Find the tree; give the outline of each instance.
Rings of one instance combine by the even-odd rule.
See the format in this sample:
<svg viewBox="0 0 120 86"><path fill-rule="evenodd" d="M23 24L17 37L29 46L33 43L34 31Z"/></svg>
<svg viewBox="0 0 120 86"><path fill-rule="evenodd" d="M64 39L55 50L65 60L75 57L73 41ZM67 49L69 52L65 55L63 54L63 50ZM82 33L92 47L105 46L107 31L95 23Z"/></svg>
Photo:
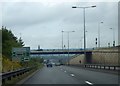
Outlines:
<svg viewBox="0 0 120 86"><path fill-rule="evenodd" d="M2 25L2 54L9 58L10 60L11 58L11 54L13 46L14 47L22 47L24 46L23 42L24 43L21 38L18 40L17 41L17 37L15 37L11 30L7 30L5 26L4 28Z"/></svg>
<svg viewBox="0 0 120 86"><path fill-rule="evenodd" d="M24 42L22 41L21 36L18 41L19 44L23 46L24 46Z"/></svg>

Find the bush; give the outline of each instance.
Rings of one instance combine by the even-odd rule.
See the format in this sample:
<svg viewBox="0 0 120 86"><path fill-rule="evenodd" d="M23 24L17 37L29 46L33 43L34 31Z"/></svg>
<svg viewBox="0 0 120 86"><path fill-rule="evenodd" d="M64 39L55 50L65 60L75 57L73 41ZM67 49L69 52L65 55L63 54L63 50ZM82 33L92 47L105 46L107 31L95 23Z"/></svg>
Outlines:
<svg viewBox="0 0 120 86"><path fill-rule="evenodd" d="M2 57L2 72L7 72L16 70L22 67L19 62L14 62L10 61L7 57L3 56Z"/></svg>

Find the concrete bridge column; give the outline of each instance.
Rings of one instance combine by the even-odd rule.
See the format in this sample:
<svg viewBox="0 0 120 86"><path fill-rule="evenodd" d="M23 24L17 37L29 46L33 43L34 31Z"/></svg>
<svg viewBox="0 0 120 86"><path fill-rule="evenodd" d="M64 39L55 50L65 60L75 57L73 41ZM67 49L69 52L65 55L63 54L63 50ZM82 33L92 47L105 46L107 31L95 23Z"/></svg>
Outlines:
<svg viewBox="0 0 120 86"><path fill-rule="evenodd" d="M87 53L85 59L85 64L91 64L92 62L92 54L91 53Z"/></svg>

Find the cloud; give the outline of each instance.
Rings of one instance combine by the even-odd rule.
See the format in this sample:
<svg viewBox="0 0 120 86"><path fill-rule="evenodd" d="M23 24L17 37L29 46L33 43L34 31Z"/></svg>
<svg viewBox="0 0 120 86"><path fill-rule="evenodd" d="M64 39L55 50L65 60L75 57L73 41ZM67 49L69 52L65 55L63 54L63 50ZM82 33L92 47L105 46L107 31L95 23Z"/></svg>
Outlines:
<svg viewBox="0 0 120 86"><path fill-rule="evenodd" d="M36 48L39 44L44 48L61 48L61 31L63 30L67 31L71 30L75 30L75 33L70 34L70 47L72 48L77 47L75 48L80 47L80 42L81 38L83 35L83 9L72 9L73 4L74 5L79 6L89 6L94 5L98 6L96 8L92 8L86 9L86 29L88 32L86 33L87 37L87 46L90 47L94 47L95 43L95 38L97 37L98 31L98 23L102 21L105 23L101 26L101 39L104 39L103 42L102 46L107 46L105 45L109 42L112 42L111 37L112 37L111 33L109 29L111 27L115 28L116 33L117 31L118 27L117 21L118 17L117 12L117 3L115 2L90 2L81 2L83 3L77 2L59 2L61 3L53 2L44 3L42 2L4 2L2 16L3 14L3 24L13 31L16 36L21 36L18 34L22 33L22 37L25 42L25 43L27 46L31 46L32 48ZM67 45L67 35L68 34L64 33L64 44ZM117 32L116 34L116 41L117 39Z"/></svg>
<svg viewBox="0 0 120 86"><path fill-rule="evenodd" d="M2 26L2 3L0 1L0 26Z"/></svg>
<svg viewBox="0 0 120 86"><path fill-rule="evenodd" d="M70 11L66 9L70 9L65 5L60 4L52 6L50 5L53 3L51 3L47 5L41 4L43 3L29 2L21 2L17 3L19 2L13 4L12 6L8 4L12 4L8 2L7 5L6 4L3 8L3 24L8 25L6 26L11 26L17 24L15 25L22 26L20 25L25 26L27 26L33 24L39 24L47 22L58 21L65 17L66 15L67 17L69 13L70 15Z"/></svg>

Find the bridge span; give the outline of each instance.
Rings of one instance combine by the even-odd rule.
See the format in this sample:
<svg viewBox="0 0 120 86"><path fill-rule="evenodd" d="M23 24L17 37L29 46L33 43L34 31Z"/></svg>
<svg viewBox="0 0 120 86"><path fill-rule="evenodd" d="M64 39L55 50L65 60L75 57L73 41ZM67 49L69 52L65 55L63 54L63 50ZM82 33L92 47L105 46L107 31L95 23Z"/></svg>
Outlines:
<svg viewBox="0 0 120 86"><path fill-rule="evenodd" d="M72 54L84 54L84 50L69 50L69 52L68 52L67 48L66 50L32 50L31 49L30 54L34 55L35 54L69 54L67 53ZM92 51L90 50L86 50L86 54L92 54Z"/></svg>

